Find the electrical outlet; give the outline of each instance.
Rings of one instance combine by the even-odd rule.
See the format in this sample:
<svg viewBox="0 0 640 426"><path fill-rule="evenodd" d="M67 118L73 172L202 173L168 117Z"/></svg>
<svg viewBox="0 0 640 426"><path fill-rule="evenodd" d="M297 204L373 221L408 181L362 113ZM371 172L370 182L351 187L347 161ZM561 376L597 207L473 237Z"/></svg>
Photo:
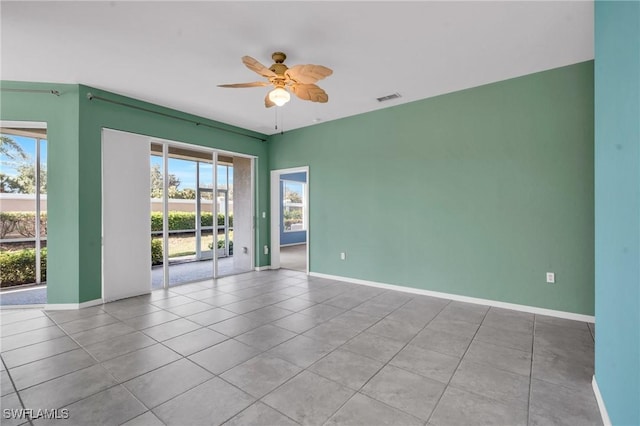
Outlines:
<svg viewBox="0 0 640 426"><path fill-rule="evenodd" d="M264 254L267 255L269 254L269 247L266 245L264 245Z"/></svg>
<svg viewBox="0 0 640 426"><path fill-rule="evenodd" d="M346 260L346 254L345 252L341 252L340 255L340 260Z"/></svg>
<svg viewBox="0 0 640 426"><path fill-rule="evenodd" d="M555 283L555 273L551 272L547 272L546 275L546 282L549 283Z"/></svg>

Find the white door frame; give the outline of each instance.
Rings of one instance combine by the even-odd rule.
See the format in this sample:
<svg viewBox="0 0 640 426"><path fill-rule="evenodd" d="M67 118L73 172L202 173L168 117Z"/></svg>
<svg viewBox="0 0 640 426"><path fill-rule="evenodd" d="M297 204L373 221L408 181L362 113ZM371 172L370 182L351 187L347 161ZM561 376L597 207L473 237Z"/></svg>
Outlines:
<svg viewBox="0 0 640 426"><path fill-rule="evenodd" d="M270 232L271 236L271 260L270 265L271 269L280 269L280 217L282 207L280 201L280 183L281 175L290 173L305 172L306 174L305 195L305 203L303 213L305 219L306 245L306 274L308 275L310 271L310 260L309 255L310 251L309 214L309 193L310 175L308 166L301 166L301 167L273 170L271 171L270 188L270 195L271 228Z"/></svg>

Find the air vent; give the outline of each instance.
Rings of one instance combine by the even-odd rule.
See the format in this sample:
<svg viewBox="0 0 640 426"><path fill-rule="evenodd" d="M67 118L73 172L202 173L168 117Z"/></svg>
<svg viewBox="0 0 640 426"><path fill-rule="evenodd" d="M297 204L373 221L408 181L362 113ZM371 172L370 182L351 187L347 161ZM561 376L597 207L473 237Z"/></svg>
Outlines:
<svg viewBox="0 0 640 426"><path fill-rule="evenodd" d="M382 102L398 98L402 97L401 96L398 92L385 96L377 98L378 102Z"/></svg>

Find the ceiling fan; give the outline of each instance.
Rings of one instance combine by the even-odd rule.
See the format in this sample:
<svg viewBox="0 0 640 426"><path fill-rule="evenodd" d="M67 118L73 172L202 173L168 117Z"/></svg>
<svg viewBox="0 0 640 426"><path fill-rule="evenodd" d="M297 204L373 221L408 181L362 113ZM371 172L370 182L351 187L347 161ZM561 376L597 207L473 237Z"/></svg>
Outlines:
<svg viewBox="0 0 640 426"><path fill-rule="evenodd" d="M283 63L287 56L281 52L275 52L271 55L275 63L268 68L250 56L243 56L242 61L249 69L268 79L268 81L219 85L218 87L229 88L242 88L267 86L271 85L275 87L265 97L265 107L282 106L291 99L288 90L294 93L300 99L314 102L325 103L329 100L326 92L314 83L330 75L334 72L327 67L312 64L298 65L289 68Z"/></svg>

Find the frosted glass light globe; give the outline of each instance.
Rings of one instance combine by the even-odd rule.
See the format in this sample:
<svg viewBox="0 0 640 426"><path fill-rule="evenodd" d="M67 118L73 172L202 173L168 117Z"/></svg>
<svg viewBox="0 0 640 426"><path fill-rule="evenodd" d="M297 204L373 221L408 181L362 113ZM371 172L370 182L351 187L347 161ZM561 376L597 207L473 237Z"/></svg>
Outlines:
<svg viewBox="0 0 640 426"><path fill-rule="evenodd" d="M290 94L284 89L279 87L272 90L269 94L269 98L272 102L278 106L282 106L287 103L290 99Z"/></svg>

